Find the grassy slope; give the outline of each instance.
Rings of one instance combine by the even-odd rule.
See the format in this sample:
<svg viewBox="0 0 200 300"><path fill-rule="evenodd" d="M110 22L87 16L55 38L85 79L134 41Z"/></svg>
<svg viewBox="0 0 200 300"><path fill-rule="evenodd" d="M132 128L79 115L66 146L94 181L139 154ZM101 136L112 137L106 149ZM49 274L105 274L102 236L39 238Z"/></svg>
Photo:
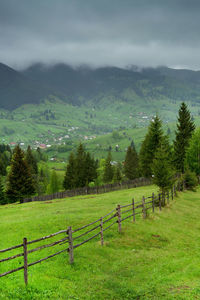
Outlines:
<svg viewBox="0 0 200 300"><path fill-rule="evenodd" d="M129 220L122 223L123 233L119 236L116 226L105 233L106 246L101 247L99 243L98 238L75 250L75 262L73 266L68 265L68 257L65 253L33 267L29 269L29 287L24 290L22 270L0 280L0 299L196 299L200 298L199 269L200 260L199 251L200 242L199 237L200 220L198 214L200 189L196 192L183 192L160 213L157 209L154 215L150 214L148 219L144 221L139 215L135 225ZM150 186L98 195L82 196L74 198L44 203L35 203L20 205L11 205L0 207L0 228L1 232L0 249L21 242L22 237L26 236L31 239L65 228L70 224L75 228L94 220L109 211L119 203L129 203L134 195L137 201L143 195L150 195L151 191L156 191L156 187ZM56 249L63 249L65 245L35 253L29 256L29 262L47 255ZM0 266L0 272L19 265L21 260L10 263L4 263L5 267Z"/></svg>
<svg viewBox="0 0 200 300"><path fill-rule="evenodd" d="M23 141L27 145L29 142L32 146L35 140L45 144L47 138L49 143L53 143L53 138L68 134L72 140L83 140L85 136L99 135L110 132L121 127L129 129L136 128L142 128L147 127L152 116L158 113L162 120L166 123L175 121L178 111L180 103L174 104L168 99L145 102L145 103L133 100L126 103L120 102L120 100L108 99L105 96L105 101L98 105L94 108L94 104L83 105L78 107L65 103L56 98L49 99L38 105L24 105L11 112L0 109L0 133L1 137L0 141L13 142ZM46 120L45 110L50 110L54 113L55 119ZM192 114L198 116L198 106L190 106L189 101L188 104ZM79 127L77 130L67 131L72 127ZM49 129L55 135L53 136L48 131ZM146 115L147 119L143 119Z"/></svg>

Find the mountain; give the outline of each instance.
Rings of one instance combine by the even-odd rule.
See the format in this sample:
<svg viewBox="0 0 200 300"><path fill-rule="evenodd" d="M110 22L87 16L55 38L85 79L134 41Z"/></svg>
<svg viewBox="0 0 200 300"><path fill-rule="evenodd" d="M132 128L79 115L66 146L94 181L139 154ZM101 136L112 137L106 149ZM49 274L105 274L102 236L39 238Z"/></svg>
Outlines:
<svg viewBox="0 0 200 300"><path fill-rule="evenodd" d="M197 104L200 104L200 72L189 70L176 70L165 67L151 68L142 68L132 67L125 69L114 67L104 67L93 69L86 66L75 68L65 64L59 64L52 66L48 66L41 64L35 64L22 71L17 71L3 64L0 64L0 107L11 110L26 103L38 103L52 95L56 96L65 102L78 106L86 104L99 105L103 104L106 105L106 101L119 102L132 104L136 103L143 106L148 105L153 103L156 107L156 102L161 100L180 101L190 101Z"/></svg>
<svg viewBox="0 0 200 300"><path fill-rule="evenodd" d="M60 93L65 100L65 101L69 101L73 104L78 105L89 100L93 102L101 102L101 98L105 96L111 96L115 99L119 99L126 102L134 100L134 98L143 102L154 100L162 99L166 97L171 100L200 102L200 71L170 69L166 67L150 68L144 68L132 67L128 69L123 69L115 67L105 67L94 69L87 67L80 67L76 69L64 64L60 64L49 67L41 64L36 64L25 70L23 74L32 80L33 79L53 88L56 93ZM125 96L127 90L132 93L132 98Z"/></svg>
<svg viewBox="0 0 200 300"><path fill-rule="evenodd" d="M0 64L0 107L2 108L11 110L22 105L26 103L39 103L43 99L50 94L50 89L43 86L38 83L34 82L23 74L1 63Z"/></svg>

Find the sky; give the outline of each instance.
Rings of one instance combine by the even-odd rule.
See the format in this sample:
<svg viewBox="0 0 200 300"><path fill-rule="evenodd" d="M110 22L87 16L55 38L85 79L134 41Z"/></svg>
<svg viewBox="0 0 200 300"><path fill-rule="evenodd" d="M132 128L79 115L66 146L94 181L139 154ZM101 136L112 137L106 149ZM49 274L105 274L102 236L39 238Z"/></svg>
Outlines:
<svg viewBox="0 0 200 300"><path fill-rule="evenodd" d="M0 0L0 62L19 69L24 68L34 63L41 62L49 64L60 63L65 63L75 66L86 64L96 67L110 65L120 67L135 65L145 67L167 66L177 68L200 69L200 0L195 0Z"/></svg>

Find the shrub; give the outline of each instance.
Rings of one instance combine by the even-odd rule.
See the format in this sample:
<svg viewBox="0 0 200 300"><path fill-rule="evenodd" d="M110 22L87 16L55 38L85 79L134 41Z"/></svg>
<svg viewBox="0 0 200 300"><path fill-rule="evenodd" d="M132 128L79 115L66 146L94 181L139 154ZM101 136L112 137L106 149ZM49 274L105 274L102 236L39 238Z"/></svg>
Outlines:
<svg viewBox="0 0 200 300"><path fill-rule="evenodd" d="M186 189L189 189L194 190L195 188L198 184L198 180L196 176L195 172L193 172L188 169L189 170L186 170L184 175L183 177L185 184Z"/></svg>

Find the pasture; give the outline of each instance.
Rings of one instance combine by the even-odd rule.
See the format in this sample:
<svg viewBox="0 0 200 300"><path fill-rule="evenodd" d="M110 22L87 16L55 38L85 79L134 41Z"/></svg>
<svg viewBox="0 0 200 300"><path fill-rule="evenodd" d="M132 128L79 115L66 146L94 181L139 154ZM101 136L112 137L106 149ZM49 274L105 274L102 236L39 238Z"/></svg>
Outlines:
<svg viewBox="0 0 200 300"><path fill-rule="evenodd" d="M157 208L154 214L150 212L147 219L143 220L141 215L137 216L136 223L132 223L131 218L123 222L121 235L117 230L117 224L104 233L105 244L102 248L99 237L74 250L75 261L73 265L69 264L68 254L64 252L60 255L34 266L29 269L29 283L27 288L24 287L23 276L23 270L0 279L0 299L196 299L200 298L199 270L200 260L199 248L200 244L199 234L200 222L198 212L199 208L200 189L195 192L188 191L180 194L160 212ZM143 195L148 196L153 192L157 192L156 186L147 186L133 189L124 190L97 195L82 196L44 202L38 202L23 204L13 204L0 207L0 228L1 234L0 245L1 249L21 243L23 238L34 239L66 228L70 225L74 229L93 221L110 211L118 204L124 205L130 203L133 196L137 202ZM0 273L22 264L22 258L9 262L0 263ZM31 255L29 261L42 258L51 253L52 249L43 249ZM64 244L56 246L58 250L68 246Z"/></svg>

